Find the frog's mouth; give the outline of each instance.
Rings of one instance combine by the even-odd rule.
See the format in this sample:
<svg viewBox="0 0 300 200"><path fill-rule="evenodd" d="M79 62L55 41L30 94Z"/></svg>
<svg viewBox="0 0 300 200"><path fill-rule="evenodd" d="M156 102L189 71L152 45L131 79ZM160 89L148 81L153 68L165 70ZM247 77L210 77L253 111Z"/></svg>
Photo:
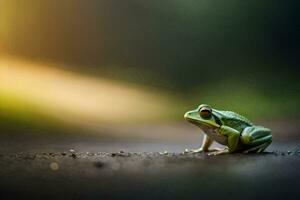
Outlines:
<svg viewBox="0 0 300 200"><path fill-rule="evenodd" d="M186 112L184 115L184 118L191 123L196 125L200 127L205 127L203 126L214 128L218 128L222 125L220 120L216 117L213 115L208 119L201 118L199 115L197 110L193 110L193 111Z"/></svg>
<svg viewBox="0 0 300 200"><path fill-rule="evenodd" d="M203 126L213 128L219 128L220 126L219 124L215 123L216 124L211 124L211 123L199 120L198 120L191 118L185 118L187 121L201 128L203 128Z"/></svg>

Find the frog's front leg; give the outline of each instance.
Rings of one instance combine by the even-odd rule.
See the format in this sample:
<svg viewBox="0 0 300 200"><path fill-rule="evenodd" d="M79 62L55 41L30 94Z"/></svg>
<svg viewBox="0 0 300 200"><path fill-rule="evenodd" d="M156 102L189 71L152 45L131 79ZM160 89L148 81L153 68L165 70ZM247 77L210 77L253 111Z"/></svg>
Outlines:
<svg viewBox="0 0 300 200"><path fill-rule="evenodd" d="M200 153L202 152L217 151L221 149L217 148L210 149L208 148L212 145L213 141L210 137L205 134L204 135L204 136L202 144L200 148L196 149L189 150L187 149L186 148L185 153Z"/></svg>
<svg viewBox="0 0 300 200"><path fill-rule="evenodd" d="M218 132L222 135L227 136L228 140L227 144L227 148L224 149L210 154L208 155L216 155L230 153L234 152L237 148L239 140L240 134L240 132L230 127L223 125L218 129Z"/></svg>
<svg viewBox="0 0 300 200"><path fill-rule="evenodd" d="M271 144L272 140L271 130L267 128L265 128L261 126L252 126L250 127L246 127L243 131L241 135L241 139L242 143L246 145L248 147L244 152L244 153L255 152L259 153L263 151Z"/></svg>

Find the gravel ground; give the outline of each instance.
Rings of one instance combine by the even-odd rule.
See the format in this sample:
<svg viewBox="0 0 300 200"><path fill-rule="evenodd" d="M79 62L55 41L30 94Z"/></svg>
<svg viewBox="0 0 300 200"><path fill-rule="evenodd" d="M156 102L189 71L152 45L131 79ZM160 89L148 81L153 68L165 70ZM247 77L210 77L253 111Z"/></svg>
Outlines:
<svg viewBox="0 0 300 200"><path fill-rule="evenodd" d="M275 134L275 140L264 154L238 154L215 156L208 156L204 153L196 154L186 154L180 153L186 148L194 148L201 142L198 134L187 134L184 138L166 139L128 139L124 140L84 135L78 136L44 135L7 135L1 137L0 146L0 199L199 199L203 198L216 199L260 199L264 198L279 199L297 199L300 195L299 187L300 183L300 141L297 136L281 137ZM160 153L167 149L169 153Z"/></svg>

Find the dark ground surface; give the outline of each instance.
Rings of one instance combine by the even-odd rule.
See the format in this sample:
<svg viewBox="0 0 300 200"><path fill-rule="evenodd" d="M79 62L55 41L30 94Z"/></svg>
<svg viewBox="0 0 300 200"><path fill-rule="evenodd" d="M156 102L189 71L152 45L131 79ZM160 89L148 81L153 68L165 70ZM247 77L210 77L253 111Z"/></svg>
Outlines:
<svg viewBox="0 0 300 200"><path fill-rule="evenodd" d="M120 132L136 130L138 132L144 129L155 134L151 138L129 139L122 139L106 138L88 135L71 135L40 134L6 135L1 136L0 157L0 199L136 199L253 199L298 199L300 195L300 140L297 133L297 129L291 129L283 124L270 126L274 131L274 141L264 154L241 154L214 156L207 156L206 154L188 155L181 153L185 148L196 148L200 142L199 130L189 126L179 126L172 129L173 125L166 125L133 127L122 127ZM174 139L168 139L163 137L155 138L161 134L158 130L174 132ZM165 150L169 150L167 154L159 154ZM182 131L187 134L182 136ZM283 130L289 132L283 134ZM107 127L102 129L107 131Z"/></svg>

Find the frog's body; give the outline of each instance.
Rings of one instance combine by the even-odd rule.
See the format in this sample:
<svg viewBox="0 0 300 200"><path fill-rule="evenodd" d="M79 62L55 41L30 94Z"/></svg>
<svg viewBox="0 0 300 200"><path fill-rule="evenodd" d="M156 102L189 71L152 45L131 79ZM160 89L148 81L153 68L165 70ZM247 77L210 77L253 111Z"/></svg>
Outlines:
<svg viewBox="0 0 300 200"><path fill-rule="evenodd" d="M209 148L213 141L217 142L228 147L228 148L211 153L215 155L223 153L244 152L244 153L253 152L262 152L272 141L271 129L265 128L261 126L257 126L253 124L246 118L234 112L230 111L222 111L210 108L208 105L202 104L196 109L188 112L184 114L185 119L201 128L206 135L205 135L202 146L198 149L191 152L209 151Z"/></svg>

